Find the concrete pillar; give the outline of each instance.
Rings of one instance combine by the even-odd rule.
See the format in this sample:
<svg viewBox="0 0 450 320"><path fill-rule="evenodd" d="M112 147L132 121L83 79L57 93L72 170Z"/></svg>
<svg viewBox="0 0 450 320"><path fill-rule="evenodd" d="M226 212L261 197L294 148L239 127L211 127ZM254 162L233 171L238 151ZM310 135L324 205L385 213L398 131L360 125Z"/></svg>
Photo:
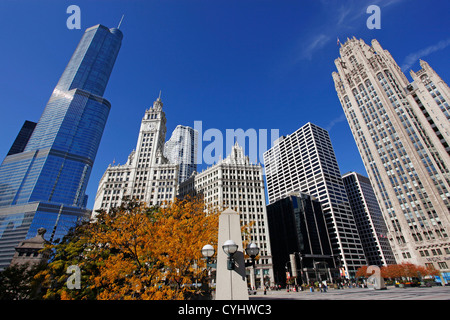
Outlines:
<svg viewBox="0 0 450 320"><path fill-rule="evenodd" d="M240 225L240 218L238 213L230 209L227 209L220 214L219 219L218 244L217 253L216 290L216 300L248 300L248 294L246 278L246 271ZM235 270L227 270L227 263L228 257L222 249L222 245L227 240L233 240L238 246L238 251L234 254L235 264Z"/></svg>

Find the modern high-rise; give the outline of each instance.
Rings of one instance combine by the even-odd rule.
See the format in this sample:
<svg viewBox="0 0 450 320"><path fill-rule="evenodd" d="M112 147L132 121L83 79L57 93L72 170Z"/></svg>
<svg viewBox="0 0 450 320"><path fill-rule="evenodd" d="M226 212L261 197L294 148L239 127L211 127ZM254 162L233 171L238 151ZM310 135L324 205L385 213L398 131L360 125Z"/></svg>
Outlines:
<svg viewBox="0 0 450 320"><path fill-rule="evenodd" d="M47 241L62 237L79 219L89 217L89 212L86 208L87 197L85 193L88 181L111 106L109 102L102 97L119 51L123 35L120 30L99 25L86 30L54 90L39 121L36 126L23 151L6 157L0 167L0 268L7 267L19 242L36 235L38 229L42 227L47 230Z"/></svg>
<svg viewBox="0 0 450 320"><path fill-rule="evenodd" d="M263 173L261 165L252 164L244 153L243 148L239 146L236 142L227 158L221 160L216 164L206 169L199 173L196 172L179 186L179 196L183 197L187 195L203 194L205 204L217 207L220 211L229 208L239 213L242 226L250 226L250 241L254 243L260 248L259 259L256 263L256 283L250 285L258 287L265 285L269 286L274 284L271 249L267 218ZM246 271L251 275L249 270Z"/></svg>
<svg viewBox="0 0 450 320"><path fill-rule="evenodd" d="M314 196L321 202L327 225L329 235L331 240L334 258L340 261L338 267L344 267L348 277L354 277L357 269L366 264L366 260L354 219L347 197L334 151L327 131L310 122L288 136L282 136L276 141L273 147L264 153L264 163L266 172L267 188L269 200L269 205L293 192L302 192Z"/></svg>
<svg viewBox="0 0 450 320"><path fill-rule="evenodd" d="M396 259L398 263L407 262L433 267L440 270L444 279L450 280L450 201L449 150L450 136L450 91L447 85L425 61L420 62L422 69L416 72L411 71L413 82L410 83L389 52L383 49L377 40L372 40L370 46L363 41L352 38L340 47L340 57L334 61L338 71L332 73L337 93L382 211L389 232L388 237Z"/></svg>
<svg viewBox="0 0 450 320"><path fill-rule="evenodd" d="M327 280L331 282L339 275L336 262L332 254L331 244L324 216L320 202L316 198L304 193L293 193L267 206L267 211L273 259L273 265L276 284L286 284L286 262L290 261L290 269L294 277L297 276L296 283L299 284ZM291 254L295 257L291 260Z"/></svg>
<svg viewBox="0 0 450 320"><path fill-rule="evenodd" d="M38 123L34 122L26 120L23 125L16 138L8 153L7 152L7 156L23 152L35 128L37 124Z"/></svg>
<svg viewBox="0 0 450 320"><path fill-rule="evenodd" d="M136 148L129 155L126 163L122 165L118 164L109 165L102 177L99 183L94 205L93 217L95 217L97 210L102 209L108 212L110 208L120 206L123 200L127 198L144 202L148 205L163 205L165 201L172 201L177 194L178 188L178 183L179 165L170 163L168 159L163 155L166 132L166 119L161 99L158 97L153 106L146 110L141 122Z"/></svg>
<svg viewBox="0 0 450 320"><path fill-rule="evenodd" d="M178 125L173 131L170 139L165 143L164 150L164 154L171 163L179 165L179 171L178 178L180 183L184 181L191 176L193 172L197 170L197 161L198 135L198 131L188 126Z"/></svg>
<svg viewBox="0 0 450 320"><path fill-rule="evenodd" d="M360 237L365 254L369 264L379 266L391 264L395 264L396 261L389 243L387 235L387 228L371 184L368 178L355 172L349 172L342 176L344 184Z"/></svg>

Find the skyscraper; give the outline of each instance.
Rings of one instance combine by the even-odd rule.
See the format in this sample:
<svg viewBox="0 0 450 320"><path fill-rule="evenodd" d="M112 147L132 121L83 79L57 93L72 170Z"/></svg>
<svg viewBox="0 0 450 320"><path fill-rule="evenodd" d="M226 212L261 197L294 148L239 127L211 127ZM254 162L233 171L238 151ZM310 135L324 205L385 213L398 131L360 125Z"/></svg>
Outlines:
<svg viewBox="0 0 450 320"><path fill-rule="evenodd" d="M165 143L164 150L164 154L171 163L179 165L179 173L178 178L180 183L184 181L191 176L192 173L197 170L197 161L198 131L188 126L178 125L172 133L171 138Z"/></svg>
<svg viewBox="0 0 450 320"><path fill-rule="evenodd" d="M286 284L286 262L290 260L290 255L295 254L295 264L291 259L291 272L295 275L299 269L297 284L326 280L332 281L339 274L336 268L336 262L332 255L331 244L325 220L320 202L316 198L304 193L293 193L267 206L267 211L272 250L273 252L273 261L275 280L277 284ZM298 270L292 270L294 268Z"/></svg>
<svg viewBox="0 0 450 320"><path fill-rule="evenodd" d="M411 72L414 81L410 83L388 51L383 49L377 40L372 40L371 46L353 37L340 47L340 56L335 61L338 72L332 73L337 93L382 211L389 232L388 237L397 262L409 262L422 265L428 265L440 270L444 278L450 279L450 270L448 263L450 256L450 201L449 151L450 133L449 110L450 92L448 87L426 62L421 61L422 69L417 72ZM430 249L436 254L430 258Z"/></svg>
<svg viewBox="0 0 450 320"><path fill-rule="evenodd" d="M23 152L35 128L37 124L37 123L30 121L26 120L23 125L16 138L7 155L7 156Z"/></svg>
<svg viewBox="0 0 450 320"><path fill-rule="evenodd" d="M149 205L161 205L166 201L170 201L174 199L177 194L178 184L179 165L170 163L163 153L166 133L166 118L163 109L163 104L160 97L154 102L152 107L146 110L140 126L136 149L131 152L125 164L109 165L102 177L99 184L94 205L93 217L96 215L95 211L101 209L108 211L112 207L119 207L125 198L134 199L145 202Z"/></svg>
<svg viewBox="0 0 450 320"><path fill-rule="evenodd" d="M345 268L348 276L353 277L359 267L366 264L366 260L358 233L348 200L330 138L327 131L309 122L289 136L278 138L273 147L265 152L264 155L269 205L293 192L302 192L316 197L321 203L325 217L335 259L339 258L341 265L337 266Z"/></svg>
<svg viewBox="0 0 450 320"><path fill-rule="evenodd" d="M261 165L252 164L244 153L243 148L236 143L228 156L212 166L199 173L196 172L184 182L180 184L179 191L179 197L196 194L203 194L205 204L216 206L221 210L230 208L240 214L241 225L251 226L250 230L250 240L258 245L260 249L260 258L256 264L256 283L249 283L253 286L271 285L274 283L272 261L272 257L268 227L266 210L266 206L263 175ZM251 273L249 278L252 279Z"/></svg>
<svg viewBox="0 0 450 320"><path fill-rule="evenodd" d="M34 236L39 228L43 227L49 231L46 236L50 239L61 237L79 219L90 215L85 207L87 198L85 191L97 151L111 106L109 102L102 97L118 54L123 36L120 30L98 25L86 30L54 90L39 121L36 126L23 152L7 156L0 167L0 268L7 266L14 253L14 247L22 240Z"/></svg>
<svg viewBox="0 0 450 320"><path fill-rule="evenodd" d="M365 254L368 261L369 265L375 265L379 266L396 263L394 256L387 237L387 229L380 208L369 179L355 172L349 172L342 176L344 184L360 237Z"/></svg>

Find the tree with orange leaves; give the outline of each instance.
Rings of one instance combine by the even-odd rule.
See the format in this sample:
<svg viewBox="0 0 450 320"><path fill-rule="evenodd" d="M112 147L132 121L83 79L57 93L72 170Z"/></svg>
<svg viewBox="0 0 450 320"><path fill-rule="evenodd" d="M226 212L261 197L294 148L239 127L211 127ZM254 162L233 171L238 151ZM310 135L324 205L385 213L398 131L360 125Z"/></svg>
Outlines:
<svg viewBox="0 0 450 320"><path fill-rule="evenodd" d="M76 259L70 262L80 266L82 277L81 290L69 290L64 282L68 276L63 273L66 263L57 259L51 262L48 269L41 275L46 279L48 290L43 298L65 299L188 299L198 290L195 284L206 281L205 262L202 258L201 249L206 243L217 244L218 212L210 207L205 214L205 205L201 197L173 201L159 208L149 207L134 201L127 202L108 213L100 212L92 223L82 225L75 246L77 250ZM59 249L63 250L56 245L54 249L57 254Z"/></svg>
<svg viewBox="0 0 450 320"><path fill-rule="evenodd" d="M384 278L388 278L393 280L400 279L403 275L402 270L400 265L396 264L390 264L392 265L383 266L381 269L381 276Z"/></svg>
<svg viewBox="0 0 450 320"><path fill-rule="evenodd" d="M357 271L355 276L357 277L355 278L364 278L368 277L367 272L367 270L368 266L361 266Z"/></svg>
<svg viewBox="0 0 450 320"><path fill-rule="evenodd" d="M389 278L395 280L399 280L405 278L417 278L429 276L435 276L439 275L439 271L433 268L420 266L410 263L404 262L400 264L394 264L381 267L381 274L383 278Z"/></svg>
<svg viewBox="0 0 450 320"><path fill-rule="evenodd" d="M392 264L381 267L381 276L386 279L388 278L394 280L417 278L429 276L436 276L440 274L439 271L433 268L416 265L411 263L404 262L400 264ZM358 269L356 273L356 277L367 277L367 266L363 266Z"/></svg>

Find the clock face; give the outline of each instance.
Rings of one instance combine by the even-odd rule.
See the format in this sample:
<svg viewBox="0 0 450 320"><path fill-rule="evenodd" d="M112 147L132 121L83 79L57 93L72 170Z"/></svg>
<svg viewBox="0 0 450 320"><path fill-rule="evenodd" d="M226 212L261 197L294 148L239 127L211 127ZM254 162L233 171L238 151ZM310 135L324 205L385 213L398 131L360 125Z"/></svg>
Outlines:
<svg viewBox="0 0 450 320"><path fill-rule="evenodd" d="M144 126L144 130L146 130L150 131L155 130L155 125L152 123L148 123Z"/></svg>

